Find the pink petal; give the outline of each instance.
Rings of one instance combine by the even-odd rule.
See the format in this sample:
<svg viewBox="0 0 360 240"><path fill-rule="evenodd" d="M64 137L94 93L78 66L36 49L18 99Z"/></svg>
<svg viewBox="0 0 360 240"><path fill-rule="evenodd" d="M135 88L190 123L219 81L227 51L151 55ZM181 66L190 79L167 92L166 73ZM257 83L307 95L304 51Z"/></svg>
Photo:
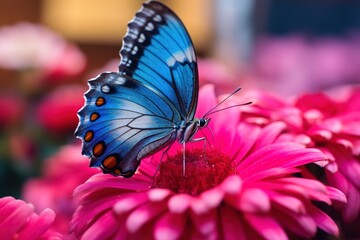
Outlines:
<svg viewBox="0 0 360 240"><path fill-rule="evenodd" d="M204 214L211 210L210 209L209 205L208 207L207 205L202 199L198 197L194 197L192 201L191 202L191 208L194 213L198 215Z"/></svg>
<svg viewBox="0 0 360 240"><path fill-rule="evenodd" d="M26 222L28 217L32 214L34 210L33 207L20 200L13 200L12 202L8 202L1 210L1 214L4 218L1 220L0 225L0 236L5 239L12 238L12 236L22 228Z"/></svg>
<svg viewBox="0 0 360 240"><path fill-rule="evenodd" d="M249 182L253 182L255 183L264 179L277 177L286 176L290 174L299 172L301 170L294 168L286 168L288 169L280 168L270 168L270 169L260 172L255 173L244 180L244 182L248 183Z"/></svg>
<svg viewBox="0 0 360 240"><path fill-rule="evenodd" d="M121 214L124 210L130 211L134 208L148 201L147 195L144 191L139 193L131 193L120 195L111 195L107 197L100 198L96 195L91 197L87 196L89 199L81 201L80 206L86 202L86 207L79 207L73 216L72 220L70 224L70 232L74 231L75 228L78 232L82 232L92 223L88 220L96 218L99 213L106 211L110 211L114 206L115 208L114 213ZM122 200L129 205L121 204ZM103 194L109 194L106 190ZM91 211L88 210L91 209Z"/></svg>
<svg viewBox="0 0 360 240"><path fill-rule="evenodd" d="M213 124L214 125L213 130L217 142L216 145L218 148L223 150L223 152L230 152L232 149L233 143L237 145L236 138L236 133L234 130L238 125L239 120L240 116L238 109L234 108L231 108L226 110L226 114L222 114L220 113L216 115L216 119L214 119Z"/></svg>
<svg viewBox="0 0 360 240"><path fill-rule="evenodd" d="M235 163L239 164L243 158L247 155L254 144L258 139L258 135L260 134L261 130L259 127L255 127L251 125L245 124L240 124L236 130L236 134L234 142L235 147L232 148L235 149L229 153L235 158Z"/></svg>
<svg viewBox="0 0 360 240"><path fill-rule="evenodd" d="M247 212L255 213L258 212L268 212L271 208L270 204L270 200L267 194L263 191L259 189L253 188L249 188L251 189L245 189L241 195L240 198L239 206L242 211Z"/></svg>
<svg viewBox="0 0 360 240"><path fill-rule="evenodd" d="M157 188L153 189L150 189L148 192L148 197L150 201L155 202L162 201L166 199L171 193L171 191L167 189L164 189Z"/></svg>
<svg viewBox="0 0 360 240"><path fill-rule="evenodd" d="M281 133L281 132L285 130L286 126L287 125L283 122L274 122L265 127L264 128L258 138L255 145L255 149L259 149L263 147L272 143L274 143L277 138Z"/></svg>
<svg viewBox="0 0 360 240"><path fill-rule="evenodd" d="M152 220L164 212L167 207L165 203L164 202L152 203L151 202L141 206L132 212L131 212L126 221L126 226L129 232L133 233L139 230L143 225Z"/></svg>
<svg viewBox="0 0 360 240"><path fill-rule="evenodd" d="M298 144L294 143L275 143L262 148L251 155L238 165L237 169L243 179L245 179L253 174L269 169L276 167L280 167L287 168L300 166L309 163L322 160L326 157L317 149L305 149L303 145Z"/></svg>
<svg viewBox="0 0 360 240"><path fill-rule="evenodd" d="M288 238L286 234L280 225L273 218L265 216L252 214L245 214L245 218L254 229L265 239L274 240L272 239L282 240L280 239L287 240Z"/></svg>
<svg viewBox="0 0 360 240"><path fill-rule="evenodd" d="M191 218L197 230L201 233L204 238L209 239L217 239L219 238L217 230L218 230L218 222L217 209L213 209L203 214L199 214L192 212L191 214Z"/></svg>
<svg viewBox="0 0 360 240"><path fill-rule="evenodd" d="M350 157L349 155L349 158L345 159L342 162L338 163L339 169L348 180L355 186L360 189L360 180L359 182L360 176L360 162L357 160L352 156Z"/></svg>
<svg viewBox="0 0 360 240"><path fill-rule="evenodd" d="M289 211L291 211L295 213L302 214L306 213L306 210L304 205L302 201L297 198L287 195L279 194L275 192L270 192L272 193L269 193L272 203L277 205L278 208L283 208Z"/></svg>
<svg viewBox="0 0 360 240"><path fill-rule="evenodd" d="M304 193L308 195L310 199L315 200L321 201L327 203L329 206L331 203L331 201L327 193L327 188L319 181L310 179L298 178L283 178L278 181L284 183L284 185L288 184L293 184L303 188Z"/></svg>
<svg viewBox="0 0 360 240"><path fill-rule="evenodd" d="M333 136L333 134L329 131L327 130L317 129L315 130L310 130L308 133L308 135L312 137L314 140L315 141L320 142L329 141Z"/></svg>
<svg viewBox="0 0 360 240"><path fill-rule="evenodd" d="M28 223L27 224L26 228L19 233L18 236L19 239L33 239L35 240L39 238L44 234L47 232L54 220L56 215L55 214L51 209L44 209L46 210L42 211L40 215L38 216L34 213L30 218Z"/></svg>
<svg viewBox="0 0 360 240"><path fill-rule="evenodd" d="M8 197L4 197L0 198L0 210L1 212L3 207L4 207L9 203L15 200L13 197L7 196Z"/></svg>
<svg viewBox="0 0 360 240"><path fill-rule="evenodd" d="M178 214L183 213L190 207L193 197L187 194L176 194L169 199L168 204L169 211L173 213L177 213Z"/></svg>
<svg viewBox="0 0 360 240"><path fill-rule="evenodd" d="M360 210L360 194L359 190L354 187L354 186L350 184L349 186L349 190L347 196L347 203L344 210L342 210L342 213L344 218L346 222L350 222L357 218L359 216Z"/></svg>
<svg viewBox="0 0 360 240"><path fill-rule="evenodd" d="M339 230L335 222L326 214L316 207L309 205L308 208L308 210L311 216L315 221L318 227L325 231L326 232L336 236L340 235L339 234Z"/></svg>
<svg viewBox="0 0 360 240"><path fill-rule="evenodd" d="M145 191L140 193L133 193L128 195L130 196L126 196L125 193L121 198L116 196L114 200L116 201L113 205L113 209L116 214L120 215L126 213L143 204L149 201L148 197ZM93 212L100 212L103 210L99 209L95 211ZM105 204L110 208L112 204ZM108 203L109 203L110 198L107 202ZM103 198L102 201L104 200Z"/></svg>
<svg viewBox="0 0 360 240"><path fill-rule="evenodd" d="M353 122L351 123L346 123L343 127L342 132L348 134L353 135L360 136L360 123L358 122Z"/></svg>
<svg viewBox="0 0 360 240"><path fill-rule="evenodd" d="M237 175L232 175L228 177L221 183L220 188L227 194L239 194L242 189L242 182L241 178Z"/></svg>
<svg viewBox="0 0 360 240"><path fill-rule="evenodd" d="M74 195L85 195L89 192L95 192L99 189L109 188L114 189L120 189L118 190L124 189L129 190L127 189L136 190L148 190L151 183L147 177L139 174L135 174L132 178L121 178L115 177L111 175L99 173L93 176L85 183L81 185L74 190Z"/></svg>
<svg viewBox="0 0 360 240"><path fill-rule="evenodd" d="M155 239L165 239L163 240L179 239L179 238L183 233L186 220L186 215L182 214L176 214L168 212L163 215L160 218L156 223L154 227L154 233Z"/></svg>
<svg viewBox="0 0 360 240"><path fill-rule="evenodd" d="M232 240L243 239L248 239L246 233L246 229L244 229L244 226L240 219L241 219L241 216L237 210L230 207L226 205L222 205L220 209L221 225L223 229L222 234L223 234L223 238L222 239Z"/></svg>
<svg viewBox="0 0 360 240"><path fill-rule="evenodd" d="M339 189L327 186L327 193L330 198L333 202L335 201L339 203L343 203L343 204L347 203L347 199L344 193L339 190Z"/></svg>
<svg viewBox="0 0 360 240"><path fill-rule="evenodd" d="M214 208L219 206L224 197L224 192L219 188L213 188L211 189L206 191L201 194L200 197L206 205L210 208Z"/></svg>
<svg viewBox="0 0 360 240"><path fill-rule="evenodd" d="M116 216L110 211L108 211L97 219L84 233L81 237L81 239L92 240L96 240L109 239L117 230L118 225Z"/></svg>
<svg viewBox="0 0 360 240"><path fill-rule="evenodd" d="M301 236L308 239L314 236L316 232L317 228L316 224L313 219L312 217L307 214L301 214L284 209L278 208L274 206L274 209L273 214L275 219L286 229L294 233L299 236Z"/></svg>
<svg viewBox="0 0 360 240"><path fill-rule="evenodd" d="M214 91L215 86L211 84L206 84L201 87L199 91L199 100L205 100L207 101L202 101L198 106L197 113L196 111L196 116L200 118L203 117L206 112L207 112L217 104L217 100L215 94L215 89Z"/></svg>

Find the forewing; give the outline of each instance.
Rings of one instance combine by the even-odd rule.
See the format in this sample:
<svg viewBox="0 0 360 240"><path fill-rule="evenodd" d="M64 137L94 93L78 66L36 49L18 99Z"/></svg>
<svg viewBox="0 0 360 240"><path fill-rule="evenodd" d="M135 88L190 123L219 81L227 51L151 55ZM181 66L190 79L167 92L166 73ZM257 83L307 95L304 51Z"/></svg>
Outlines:
<svg viewBox="0 0 360 240"><path fill-rule="evenodd" d="M174 106L175 106L183 119L193 119L197 104L199 85L196 58L194 48L188 33L180 19L169 8L158 2L152 1L143 4L143 6L136 14L134 18L128 25L128 29L123 41L123 46L120 51L121 61L119 67L120 73L130 76L145 84L154 88Z"/></svg>
<svg viewBox="0 0 360 240"><path fill-rule="evenodd" d="M83 154L90 157L91 161L91 166L97 166L102 168L104 172L108 172L117 175L128 177L132 176L136 170L142 158L159 150L172 143L175 139L174 127L173 122L180 122L180 116L176 109L163 98L157 92L138 81L128 76L122 75L118 73L103 73L94 79L89 81L90 89L85 95L86 102L84 107L78 112L80 120L79 125L75 133L76 136L82 139L83 143Z"/></svg>

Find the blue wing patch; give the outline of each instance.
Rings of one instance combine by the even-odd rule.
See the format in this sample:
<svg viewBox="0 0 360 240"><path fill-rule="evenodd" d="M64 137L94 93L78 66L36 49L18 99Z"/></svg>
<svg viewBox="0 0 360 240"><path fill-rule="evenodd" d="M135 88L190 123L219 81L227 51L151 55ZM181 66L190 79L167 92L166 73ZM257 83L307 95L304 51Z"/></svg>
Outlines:
<svg viewBox="0 0 360 240"><path fill-rule="evenodd" d="M162 4L157 2L150 2L142 4L143 6L128 26L128 30L124 38L122 50L120 50L121 60L119 67L119 71L151 86L155 88L175 106L177 106L179 111L184 118L192 118L196 108L198 95L198 78L195 52L190 37L181 21L172 11Z"/></svg>
<svg viewBox="0 0 360 240"><path fill-rule="evenodd" d="M142 8L137 12L134 18L128 25L128 29L123 41L123 45L120 51L121 60L119 66L119 72L103 73L89 81L90 88L85 95L85 105L79 112L79 124L75 134L83 143L83 154L89 157L91 166L100 167L104 173L129 177L135 173L141 159L172 144L180 136L188 136L192 134L184 134L187 126L193 123L197 102L199 85L195 52L190 38L180 19L169 9L159 2L152 1L143 4Z"/></svg>
<svg viewBox="0 0 360 240"><path fill-rule="evenodd" d="M110 172L116 175L132 175L143 157L147 156L160 147L164 147L170 144L174 141L176 136L173 122L181 121L178 112L155 92L140 82L127 76L121 75L118 73L103 73L93 80L89 81L90 89L85 95L86 99L86 104L79 112L80 120L80 124L75 135L83 138L83 154L89 156L91 160L91 166L101 167L106 172ZM109 164L109 159L113 159Z"/></svg>

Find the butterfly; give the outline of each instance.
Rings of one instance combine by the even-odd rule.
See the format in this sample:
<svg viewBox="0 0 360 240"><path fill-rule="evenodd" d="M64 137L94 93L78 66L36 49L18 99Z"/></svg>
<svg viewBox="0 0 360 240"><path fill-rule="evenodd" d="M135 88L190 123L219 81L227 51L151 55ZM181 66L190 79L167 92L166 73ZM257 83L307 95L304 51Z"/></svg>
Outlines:
<svg viewBox="0 0 360 240"><path fill-rule="evenodd" d="M85 104L78 113L79 123L74 135L82 140L82 154L90 157L90 167L100 167L104 173L109 173L117 176L130 177L135 173L142 159L170 146L177 140L182 144L194 140L194 136L200 128L207 126L210 118L193 118L197 107L199 86L197 60L193 44L183 23L175 13L160 2L152 1L143 4L141 8L129 23L120 53L121 59L118 72L105 72L88 81L89 89L85 94Z"/></svg>

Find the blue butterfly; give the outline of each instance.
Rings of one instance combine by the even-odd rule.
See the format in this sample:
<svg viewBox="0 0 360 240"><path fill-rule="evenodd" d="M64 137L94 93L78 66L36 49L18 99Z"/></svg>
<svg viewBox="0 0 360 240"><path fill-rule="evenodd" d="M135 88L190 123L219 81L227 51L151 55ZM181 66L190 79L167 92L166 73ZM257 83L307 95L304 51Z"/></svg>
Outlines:
<svg viewBox="0 0 360 240"><path fill-rule="evenodd" d="M193 45L188 33L180 19L167 6L155 1L144 3L129 25L127 32L123 40L123 45L120 51L121 61L119 65L119 72L106 72L89 81L90 88L85 94L85 105L78 113L80 121L74 136L82 139L83 145L82 153L90 158L92 167L100 167L103 172L130 178L136 171L143 158L172 145L177 140L182 144L194 140L194 136L199 129L208 125L209 118L194 118L197 105L199 84L196 57Z"/></svg>

